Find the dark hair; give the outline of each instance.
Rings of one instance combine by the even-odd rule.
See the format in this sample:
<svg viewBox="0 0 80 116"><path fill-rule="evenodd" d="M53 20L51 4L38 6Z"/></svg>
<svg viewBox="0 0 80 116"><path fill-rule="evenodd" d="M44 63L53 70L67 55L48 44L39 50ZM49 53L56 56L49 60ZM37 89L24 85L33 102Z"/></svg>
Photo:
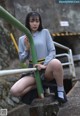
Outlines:
<svg viewBox="0 0 80 116"><path fill-rule="evenodd" d="M40 24L38 30L39 31L41 31L43 29L41 17L39 13L35 12L31 12L27 14L25 22L25 26L31 31L29 21L30 21L30 17L34 17L38 16L39 18Z"/></svg>

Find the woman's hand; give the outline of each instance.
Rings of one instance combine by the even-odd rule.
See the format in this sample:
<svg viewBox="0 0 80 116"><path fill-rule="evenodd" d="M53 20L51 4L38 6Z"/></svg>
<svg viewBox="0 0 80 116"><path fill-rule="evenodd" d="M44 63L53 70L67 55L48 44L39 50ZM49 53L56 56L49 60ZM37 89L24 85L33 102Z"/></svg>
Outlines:
<svg viewBox="0 0 80 116"><path fill-rule="evenodd" d="M35 64L34 67L37 67L38 70L45 69L46 69L46 66L41 64Z"/></svg>
<svg viewBox="0 0 80 116"><path fill-rule="evenodd" d="M28 39L27 36L24 40L24 43L26 47L26 51L27 49L29 52L30 48L30 44Z"/></svg>

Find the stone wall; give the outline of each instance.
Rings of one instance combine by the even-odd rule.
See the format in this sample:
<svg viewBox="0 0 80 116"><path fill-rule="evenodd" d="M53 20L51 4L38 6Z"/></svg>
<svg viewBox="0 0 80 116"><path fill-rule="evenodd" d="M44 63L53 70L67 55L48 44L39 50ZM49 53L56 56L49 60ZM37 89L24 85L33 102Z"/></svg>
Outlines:
<svg viewBox="0 0 80 116"><path fill-rule="evenodd" d="M7 109L8 111L17 106L21 103L20 102L19 98L15 97L10 95L10 91L9 93L11 87L13 84L13 83L17 81L16 77L11 78L7 77L6 78L2 77L4 78L0 78L0 109Z"/></svg>
<svg viewBox="0 0 80 116"><path fill-rule="evenodd" d="M23 103L21 102L19 97L15 97L10 94L10 89L15 82L20 78L21 74L17 74L15 75L10 75L0 76L0 109L7 109L9 111L21 104ZM20 68L19 61L18 60L14 60L7 69L7 70L14 69L16 66L16 68Z"/></svg>
<svg viewBox="0 0 80 116"><path fill-rule="evenodd" d="M25 18L28 12L32 11L36 11L40 13L42 17L43 23L46 28L50 29L51 32L58 32L65 31L76 32L80 32L80 11L79 13L80 9L80 4L60 4L56 1L58 0L44 0L40 1L36 0L35 1L31 0L19 0L15 1L17 0L10 1L12 0L7 0L5 1L6 5L6 6L9 12L13 15L24 24L25 22ZM69 22L69 26L67 27L61 27L60 25L60 21L67 21Z"/></svg>
<svg viewBox="0 0 80 116"><path fill-rule="evenodd" d="M11 0L13 1L9 0L2 0L0 3L5 8L14 16L20 21L24 24L25 24L25 18L28 12L32 11L36 11L40 13L41 14L44 26L49 29L52 33L57 32L67 31L72 32L80 32L80 19L79 21L80 13L80 8L79 4L60 4L55 0L44 0L40 1L36 0L35 1L31 0ZM61 27L60 25L60 21L67 21L69 22L69 26L67 27Z"/></svg>
<svg viewBox="0 0 80 116"><path fill-rule="evenodd" d="M18 58L18 54L11 39L10 34L9 35L8 30L2 29L4 28L0 26L0 71L2 69L6 69L4 68L9 67L11 61L17 58Z"/></svg>

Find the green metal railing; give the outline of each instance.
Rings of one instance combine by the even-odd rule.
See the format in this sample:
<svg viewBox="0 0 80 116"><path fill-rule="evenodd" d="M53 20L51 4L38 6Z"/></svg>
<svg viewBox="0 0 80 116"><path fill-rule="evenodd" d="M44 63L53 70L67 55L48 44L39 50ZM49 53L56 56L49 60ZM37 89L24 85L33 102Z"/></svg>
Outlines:
<svg viewBox="0 0 80 116"><path fill-rule="evenodd" d="M37 62L37 57L35 51L34 44L31 33L30 32L23 24L14 17L7 11L1 6L0 7L0 17L4 19L10 23L21 31L25 33L29 39L30 44L31 48L32 60L33 64L36 64ZM35 76L37 87L39 97L42 97L40 98L44 97L43 92L43 90L40 77L38 69L35 73Z"/></svg>

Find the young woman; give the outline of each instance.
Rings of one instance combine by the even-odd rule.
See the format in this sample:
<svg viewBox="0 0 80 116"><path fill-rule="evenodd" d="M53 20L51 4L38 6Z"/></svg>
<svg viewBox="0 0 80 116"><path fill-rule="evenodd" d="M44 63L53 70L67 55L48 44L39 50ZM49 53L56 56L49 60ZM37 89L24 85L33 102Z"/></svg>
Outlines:
<svg viewBox="0 0 80 116"><path fill-rule="evenodd" d="M33 39L35 47L35 53L36 51L38 61L43 61L36 64L34 65L37 66L37 67L40 72L43 68L45 70L44 75L44 77L43 78L41 74L41 79L45 79L49 81L53 80L54 78L56 81L57 85L57 89L58 101L62 103L64 103L68 100L66 99L65 99L63 83L63 69L61 63L58 59L55 58L56 53L54 44L53 43L51 36L48 30L47 29L43 29L42 24L41 17L39 13L35 12L31 12L27 15L26 20L26 26L30 31L32 34ZM22 76L24 77L20 79L12 86L11 90L10 90L13 95L18 96L22 96L31 90L36 87L36 83L35 79L34 74L32 74L28 75ZM19 57L20 61L24 61L23 62L27 60L27 58L30 62L31 58L30 49L30 45L28 39L26 35L24 35L19 38ZM33 66L29 61L29 67L33 67Z"/></svg>

